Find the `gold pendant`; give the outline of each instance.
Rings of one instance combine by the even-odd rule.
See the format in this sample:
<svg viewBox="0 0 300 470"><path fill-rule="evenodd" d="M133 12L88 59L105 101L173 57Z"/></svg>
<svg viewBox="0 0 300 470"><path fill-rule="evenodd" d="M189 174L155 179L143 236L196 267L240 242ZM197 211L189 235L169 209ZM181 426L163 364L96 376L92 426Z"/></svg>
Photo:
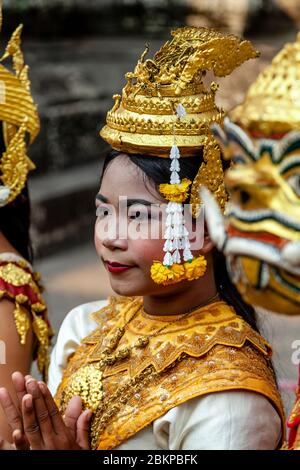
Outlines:
<svg viewBox="0 0 300 470"><path fill-rule="evenodd" d="M89 409L94 412L96 411L103 396L103 387L102 382L103 374L95 364L90 364L81 368L70 377L62 395L62 402L66 407L73 396L80 396L82 399L84 408Z"/></svg>

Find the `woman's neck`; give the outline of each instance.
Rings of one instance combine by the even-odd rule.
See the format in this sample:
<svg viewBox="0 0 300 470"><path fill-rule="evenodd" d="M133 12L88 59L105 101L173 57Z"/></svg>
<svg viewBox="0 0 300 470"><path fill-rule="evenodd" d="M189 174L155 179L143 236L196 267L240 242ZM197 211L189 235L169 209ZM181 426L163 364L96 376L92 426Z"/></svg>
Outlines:
<svg viewBox="0 0 300 470"><path fill-rule="evenodd" d="M212 269L207 271L204 277L192 282L188 281L176 285L177 289L171 290L169 295L149 295L143 297L144 305L144 310L151 315L170 315L183 314L199 306L205 305L217 296L218 292L216 286Z"/></svg>

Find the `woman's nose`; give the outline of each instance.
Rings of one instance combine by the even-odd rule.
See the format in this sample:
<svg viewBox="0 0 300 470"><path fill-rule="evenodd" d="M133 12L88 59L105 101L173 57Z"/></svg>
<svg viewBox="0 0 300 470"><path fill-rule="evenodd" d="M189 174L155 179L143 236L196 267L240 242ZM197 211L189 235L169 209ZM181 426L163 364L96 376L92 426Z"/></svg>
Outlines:
<svg viewBox="0 0 300 470"><path fill-rule="evenodd" d="M106 248L110 250L114 250L118 249L125 250L128 248L128 244L126 239L124 238L107 236L101 240L102 245Z"/></svg>
<svg viewBox="0 0 300 470"><path fill-rule="evenodd" d="M106 230L101 230L101 234L99 230L102 227L96 227L96 235L104 247L111 250L117 249L126 250L128 246L127 234L126 225L122 223L115 221L115 223L107 225Z"/></svg>

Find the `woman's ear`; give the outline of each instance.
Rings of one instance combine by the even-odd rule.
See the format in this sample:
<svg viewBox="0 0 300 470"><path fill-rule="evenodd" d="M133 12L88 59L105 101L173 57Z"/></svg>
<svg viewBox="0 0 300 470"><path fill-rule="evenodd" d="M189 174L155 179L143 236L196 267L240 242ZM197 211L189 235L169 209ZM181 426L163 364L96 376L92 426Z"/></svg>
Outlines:
<svg viewBox="0 0 300 470"><path fill-rule="evenodd" d="M204 234L203 245L201 249L202 254L206 254L210 252L214 248L214 244L210 237L207 227L206 223L205 222L204 230Z"/></svg>
<svg viewBox="0 0 300 470"><path fill-rule="evenodd" d="M214 245L212 241L208 234L208 236L204 238L204 243L202 248L201 251L203 254L207 254L207 253L211 252L214 247Z"/></svg>

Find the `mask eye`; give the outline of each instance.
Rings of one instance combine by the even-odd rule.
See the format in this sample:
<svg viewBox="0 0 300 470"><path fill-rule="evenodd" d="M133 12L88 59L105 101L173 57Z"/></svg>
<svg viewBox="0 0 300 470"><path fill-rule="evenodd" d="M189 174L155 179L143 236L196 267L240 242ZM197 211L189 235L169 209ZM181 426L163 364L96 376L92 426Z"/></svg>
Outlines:
<svg viewBox="0 0 300 470"><path fill-rule="evenodd" d="M246 158L244 156L240 155L237 154L232 157L233 164L246 164L248 163Z"/></svg>
<svg viewBox="0 0 300 470"><path fill-rule="evenodd" d="M292 188L296 194L296 195L300 197L300 173L296 173L298 174L291 175L287 180L288 183Z"/></svg>

